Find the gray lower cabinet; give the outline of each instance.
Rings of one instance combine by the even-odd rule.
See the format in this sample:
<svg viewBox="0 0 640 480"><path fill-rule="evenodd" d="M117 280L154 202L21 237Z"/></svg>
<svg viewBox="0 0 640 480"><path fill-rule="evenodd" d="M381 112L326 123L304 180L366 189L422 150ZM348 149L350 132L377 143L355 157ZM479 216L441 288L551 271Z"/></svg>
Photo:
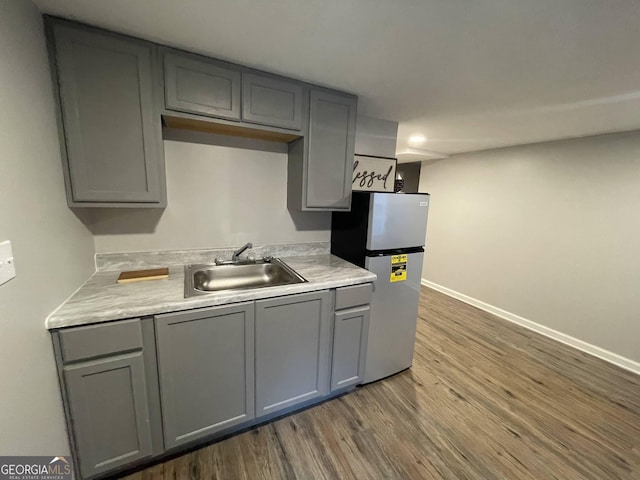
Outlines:
<svg viewBox="0 0 640 480"><path fill-rule="evenodd" d="M246 122L297 130L301 130L303 125L303 101L304 87L299 83L277 79L269 76L247 73L243 73L242 78L242 120Z"/></svg>
<svg viewBox="0 0 640 480"><path fill-rule="evenodd" d="M166 109L232 120L240 120L241 82L241 75L240 71L227 64L203 57L183 53L163 51L164 67L165 103Z"/></svg>
<svg viewBox="0 0 640 480"><path fill-rule="evenodd" d="M322 291L256 301L256 336L255 340L256 392L256 416L267 415L324 395L329 392L330 312L328 291Z"/></svg>
<svg viewBox="0 0 640 480"><path fill-rule="evenodd" d="M69 411L71 416L79 466L82 478L95 476L152 455L151 439L144 367L142 351L64 367L64 377L66 385Z"/></svg>
<svg viewBox="0 0 640 480"><path fill-rule="evenodd" d="M350 386L356 385L362 382L366 358L366 351L370 309L368 305L335 312L334 318L331 387L331 392Z"/></svg>
<svg viewBox="0 0 640 480"><path fill-rule="evenodd" d="M53 341L71 444L74 454L75 463L80 473L79 478L91 478L151 457L163 450L161 437L155 362L155 342L153 332L147 327L153 327L150 319L132 319L115 322L64 329L53 332Z"/></svg>
<svg viewBox="0 0 640 480"><path fill-rule="evenodd" d="M254 418L254 302L180 313L156 316L157 355L165 445L167 449L187 443Z"/></svg>
<svg viewBox="0 0 640 480"><path fill-rule="evenodd" d="M65 177L67 182L68 198L70 206L113 206L164 207L166 203L163 147L161 133L161 120L156 110L154 92L154 67L156 47L151 43L61 21L49 21L48 28L54 44L52 53L61 111L61 142L66 165Z"/></svg>
<svg viewBox="0 0 640 480"><path fill-rule="evenodd" d="M333 314L334 292L327 290L160 315L56 330L52 336L72 450L81 478L93 478L125 469L183 446L187 448L202 438L225 434L252 424L266 416L320 400L331 393L361 383L366 353L371 284L337 288L334 302L341 309Z"/></svg>

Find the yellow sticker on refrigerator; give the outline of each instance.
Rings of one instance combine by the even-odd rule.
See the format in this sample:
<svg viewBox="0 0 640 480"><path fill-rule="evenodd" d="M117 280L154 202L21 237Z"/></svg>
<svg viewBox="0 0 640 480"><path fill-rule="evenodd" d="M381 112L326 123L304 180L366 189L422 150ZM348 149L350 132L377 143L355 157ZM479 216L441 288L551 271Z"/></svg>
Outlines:
<svg viewBox="0 0 640 480"><path fill-rule="evenodd" d="M393 255L391 258L391 267L390 282L394 282L405 281L407 277L407 257L406 253L401 255Z"/></svg>

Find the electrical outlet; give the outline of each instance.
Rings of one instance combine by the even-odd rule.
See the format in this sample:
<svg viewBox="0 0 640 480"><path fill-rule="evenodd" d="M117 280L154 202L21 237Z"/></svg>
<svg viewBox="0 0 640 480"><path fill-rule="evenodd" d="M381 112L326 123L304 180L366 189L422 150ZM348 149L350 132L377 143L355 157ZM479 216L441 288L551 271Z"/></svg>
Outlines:
<svg viewBox="0 0 640 480"><path fill-rule="evenodd" d="M5 241L0 244L0 285L5 283L12 279L16 276L15 268L12 250L10 241Z"/></svg>

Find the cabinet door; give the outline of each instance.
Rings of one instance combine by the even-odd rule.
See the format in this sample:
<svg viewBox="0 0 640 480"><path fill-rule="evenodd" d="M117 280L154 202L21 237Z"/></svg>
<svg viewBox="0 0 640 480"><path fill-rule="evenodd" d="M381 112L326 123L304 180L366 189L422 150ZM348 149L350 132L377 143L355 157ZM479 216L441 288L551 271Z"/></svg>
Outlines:
<svg viewBox="0 0 640 480"><path fill-rule="evenodd" d="M305 294L294 295L272 299L256 301L256 416L269 414L328 393L329 373L330 321L328 306L329 291Z"/></svg>
<svg viewBox="0 0 640 480"><path fill-rule="evenodd" d="M349 210L350 204L354 154L357 99L351 96L344 96L319 90L310 90L310 110L308 140L308 154L305 179L306 185L306 208L313 209Z"/></svg>
<svg viewBox="0 0 640 480"><path fill-rule="evenodd" d="M369 317L369 305L336 312L334 318L333 352L331 380L331 391L358 384L362 382L366 357L366 351Z"/></svg>
<svg viewBox="0 0 640 480"><path fill-rule="evenodd" d="M254 303L244 303L226 307L219 307L198 311L156 316L157 352L165 443L166 448L171 448L211 434L254 418Z"/></svg>
<svg viewBox="0 0 640 480"><path fill-rule="evenodd" d="M94 202L143 204L154 203L162 205L165 201L164 186L164 166L160 116L155 112L152 73L155 47L147 43L95 30L55 23L54 30L56 63L70 183L72 203L86 203L88 207Z"/></svg>
<svg viewBox="0 0 640 480"><path fill-rule="evenodd" d="M265 76L253 74L242 74L242 119L247 122L296 130L300 130L302 126L302 113L303 91L302 85Z"/></svg>
<svg viewBox="0 0 640 480"><path fill-rule="evenodd" d="M85 478L105 472L151 455L151 436L143 359L141 351L111 358L64 367L65 380L75 440L82 477Z"/></svg>
<svg viewBox="0 0 640 480"><path fill-rule="evenodd" d="M216 61L184 54L166 53L164 57L165 91L166 108L173 110L234 120L240 120L240 100L241 78L240 72L226 65Z"/></svg>

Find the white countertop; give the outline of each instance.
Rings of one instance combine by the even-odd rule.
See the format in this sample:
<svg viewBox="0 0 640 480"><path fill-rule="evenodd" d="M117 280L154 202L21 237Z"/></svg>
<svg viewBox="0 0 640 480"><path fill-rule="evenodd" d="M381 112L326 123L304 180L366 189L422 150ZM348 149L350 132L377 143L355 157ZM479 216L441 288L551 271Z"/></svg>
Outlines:
<svg viewBox="0 0 640 480"><path fill-rule="evenodd" d="M283 257L283 261L306 279L307 283L233 291L223 291L184 299L184 266L169 266L169 279L153 280L121 284L115 283L121 271L101 271L96 273L70 298L47 318L46 329L56 329L184 310L327 289L375 281L377 275L330 254L318 255Z"/></svg>

